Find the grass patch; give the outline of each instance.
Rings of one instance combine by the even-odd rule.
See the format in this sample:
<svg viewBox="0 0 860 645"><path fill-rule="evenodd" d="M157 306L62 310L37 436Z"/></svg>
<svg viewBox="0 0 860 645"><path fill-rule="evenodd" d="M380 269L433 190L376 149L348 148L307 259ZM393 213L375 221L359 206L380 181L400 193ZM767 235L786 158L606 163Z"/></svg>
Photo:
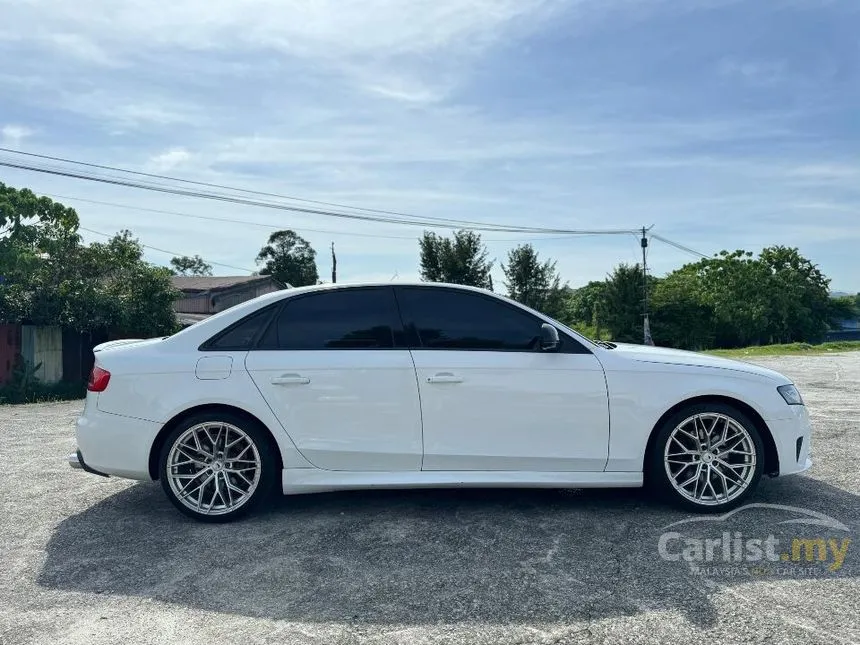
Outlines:
<svg viewBox="0 0 860 645"><path fill-rule="evenodd" d="M10 386L0 387L0 405L9 404L36 403L83 399L86 394L86 384L79 382L72 383L68 382L62 382L54 384L44 384L36 382L30 384L25 388Z"/></svg>
<svg viewBox="0 0 860 645"><path fill-rule="evenodd" d="M733 349L723 349L709 350L704 353L731 358L739 358L790 355L810 355L825 354L835 352L860 351L860 341L834 341L815 345L803 343L780 344Z"/></svg>

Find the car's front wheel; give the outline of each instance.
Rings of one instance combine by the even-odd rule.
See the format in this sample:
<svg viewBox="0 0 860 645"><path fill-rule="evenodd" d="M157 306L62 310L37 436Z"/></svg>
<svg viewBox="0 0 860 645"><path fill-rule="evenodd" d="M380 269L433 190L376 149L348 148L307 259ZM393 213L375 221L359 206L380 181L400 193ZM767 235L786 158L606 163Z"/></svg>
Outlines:
<svg viewBox="0 0 860 645"><path fill-rule="evenodd" d="M233 520L247 513L269 493L277 476L277 463L264 429L251 420L227 413L204 413L189 418L175 428L166 439L160 454L159 473L163 489L172 503L183 513L198 520L209 522L224 522Z"/></svg>
<svg viewBox="0 0 860 645"><path fill-rule="evenodd" d="M762 440L754 423L740 411L728 405L714 402L690 405L676 412L658 428L646 473L649 481L659 492L682 507L700 512L721 512L737 506L752 493L760 479L764 464L764 452Z"/></svg>

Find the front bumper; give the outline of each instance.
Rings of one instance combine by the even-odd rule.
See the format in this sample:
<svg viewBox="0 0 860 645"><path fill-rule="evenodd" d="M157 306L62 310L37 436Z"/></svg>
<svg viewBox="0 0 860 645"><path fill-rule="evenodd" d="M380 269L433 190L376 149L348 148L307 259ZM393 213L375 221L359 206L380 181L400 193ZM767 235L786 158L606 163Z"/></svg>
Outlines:
<svg viewBox="0 0 860 645"><path fill-rule="evenodd" d="M812 430L806 406L800 405L798 406L790 406L792 414L787 418L767 421L775 443L779 460L779 476L801 473L812 466L811 451Z"/></svg>

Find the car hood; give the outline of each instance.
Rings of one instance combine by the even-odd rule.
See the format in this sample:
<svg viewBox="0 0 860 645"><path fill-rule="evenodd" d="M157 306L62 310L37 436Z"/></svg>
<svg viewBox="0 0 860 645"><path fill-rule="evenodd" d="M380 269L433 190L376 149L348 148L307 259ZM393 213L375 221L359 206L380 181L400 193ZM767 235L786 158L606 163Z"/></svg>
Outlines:
<svg viewBox="0 0 860 645"><path fill-rule="evenodd" d="M617 343L615 349L610 351L626 358L640 362L667 365L720 369L754 375L785 383L791 382L785 376L776 371L746 362L728 359L695 352L651 346Z"/></svg>

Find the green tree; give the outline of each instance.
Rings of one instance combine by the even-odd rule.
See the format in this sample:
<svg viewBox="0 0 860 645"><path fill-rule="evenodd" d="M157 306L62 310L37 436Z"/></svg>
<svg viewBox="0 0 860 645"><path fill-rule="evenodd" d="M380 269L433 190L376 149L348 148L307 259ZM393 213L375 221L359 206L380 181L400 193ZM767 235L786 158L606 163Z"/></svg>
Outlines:
<svg viewBox="0 0 860 645"><path fill-rule="evenodd" d="M650 299L652 337L657 345L696 350L704 349L712 346L714 339L714 311L705 301L695 271L682 269L673 272L655 284Z"/></svg>
<svg viewBox="0 0 860 645"><path fill-rule="evenodd" d="M23 317L36 324L68 326L81 331L95 328L110 323L109 311L114 305L107 301L100 277L102 269L90 260L88 247L81 244L76 234L45 239L42 243L42 251L28 276L22 278L17 284L28 293L28 306Z"/></svg>
<svg viewBox="0 0 860 645"><path fill-rule="evenodd" d="M475 286L492 289L491 273L493 262L488 260L488 254L479 234L468 230L460 230L453 233L453 238L447 238L425 231L419 242L420 250L420 274L422 280L432 282L443 282Z"/></svg>
<svg viewBox="0 0 860 645"><path fill-rule="evenodd" d="M860 317L860 300L853 296L844 296L829 299L828 306L828 325L832 328L839 328L842 321L853 319Z"/></svg>
<svg viewBox="0 0 860 645"><path fill-rule="evenodd" d="M37 324L66 326L81 332L107 329L119 336L149 337L170 334L177 328L172 305L179 293L171 286L169 269L151 265L143 260L142 247L129 231L123 231L104 243L94 243L88 246L68 243L60 252L44 254L22 287L30 295L23 318Z"/></svg>
<svg viewBox="0 0 860 645"><path fill-rule="evenodd" d="M198 254L194 256L175 256L170 261L173 273L178 275L187 276L212 276L212 266L204 261Z"/></svg>
<svg viewBox="0 0 860 645"><path fill-rule="evenodd" d="M623 263L618 265L606 281L606 286L599 308L602 319L613 340L621 342L641 343L643 337L642 294L642 271L640 265L630 265Z"/></svg>
<svg viewBox="0 0 860 645"><path fill-rule="evenodd" d="M523 244L508 252L508 264L501 267L506 279L505 284L509 297L536 310L560 320L566 316L566 297L568 293L567 285L562 286L560 278L556 270L556 262L549 260L541 262L536 251L531 244Z"/></svg>
<svg viewBox="0 0 860 645"><path fill-rule="evenodd" d="M604 308L605 296L607 285L606 281L593 281L573 291L567 301L567 311L565 323L575 326L586 326L593 327L597 330L601 330L604 326L601 314Z"/></svg>
<svg viewBox="0 0 860 645"><path fill-rule="evenodd" d="M123 336L149 337L169 334L175 331L177 325L173 311L173 304L180 294L171 284L171 272L168 268L155 266L143 261L143 250L138 240L127 229L117 234L106 243L94 243L87 248L87 260L92 266L101 268L98 274L100 307L108 311L106 325Z"/></svg>
<svg viewBox="0 0 860 645"><path fill-rule="evenodd" d="M815 264L802 256L797 248L776 246L763 249L759 257L760 262L769 275L767 294L770 308L768 335L769 342L821 341L828 326L830 300L829 293L829 281Z"/></svg>
<svg viewBox="0 0 860 645"><path fill-rule="evenodd" d="M65 256L74 257L81 242L77 234L78 218L75 210L44 197L39 197L27 189L16 189L0 182L0 321L15 322L41 316L50 319L57 319L62 312L61 292L69 286L63 284L61 266ZM53 272L46 271L46 266L53 266Z"/></svg>
<svg viewBox="0 0 860 645"><path fill-rule="evenodd" d="M268 239L267 245L262 248L256 259L257 264L264 264L260 272L263 275L271 275L282 284L297 287L317 284L320 280L315 260L316 252L306 240L291 230L281 230L272 233Z"/></svg>
<svg viewBox="0 0 860 645"><path fill-rule="evenodd" d="M761 344L767 342L772 323L771 303L767 292L770 287L770 273L765 265L753 257L751 252L739 250L732 252L722 251L713 258L707 258L682 268L682 272L688 270L697 282L701 302L713 312L712 320L714 343L716 347L735 347Z"/></svg>
<svg viewBox="0 0 860 645"><path fill-rule="evenodd" d="M40 238L60 230L74 232L78 229L79 222L76 211L46 197L39 197L28 189L17 189L0 182L0 241L22 241L28 244L37 243Z"/></svg>
<svg viewBox="0 0 860 645"><path fill-rule="evenodd" d="M171 287L168 269L155 267L144 261L140 244L126 231L103 243L83 245L77 233L77 214L71 209L26 190L17 190L0 184L0 226L4 232L0 234L0 322L27 322L43 325L61 325L80 331L107 329L119 336L156 336L171 333L177 327L171 305L179 294Z"/></svg>
<svg viewBox="0 0 860 645"><path fill-rule="evenodd" d="M764 249L756 259L751 252L739 250L733 252L723 251L715 256L684 267L680 271L692 277L693 282L687 284L687 292L695 293L695 302L711 311L711 320L713 344L718 347L733 347L781 342L805 341L814 342L822 337L828 322L828 281L816 266L799 254L798 249L776 246ZM676 345L692 342L690 337L676 338ZM668 315L665 311L660 325L670 325Z"/></svg>

